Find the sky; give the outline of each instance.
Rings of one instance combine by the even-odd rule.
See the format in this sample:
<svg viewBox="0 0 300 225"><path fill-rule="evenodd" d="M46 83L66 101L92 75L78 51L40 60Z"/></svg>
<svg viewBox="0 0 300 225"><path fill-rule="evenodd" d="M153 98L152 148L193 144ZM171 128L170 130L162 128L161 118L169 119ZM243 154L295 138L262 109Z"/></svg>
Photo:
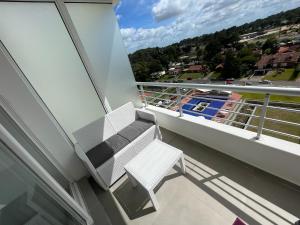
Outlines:
<svg viewBox="0 0 300 225"><path fill-rule="evenodd" d="M131 53L139 49L150 47L162 47L179 41L183 39L198 36L204 34L210 33L227 28L244 24L244 23L253 21L259 18L263 18L280 12L295 8L300 6L300 0L119 0L119 4L115 6L115 10L121 30L121 33L128 52Z"/></svg>

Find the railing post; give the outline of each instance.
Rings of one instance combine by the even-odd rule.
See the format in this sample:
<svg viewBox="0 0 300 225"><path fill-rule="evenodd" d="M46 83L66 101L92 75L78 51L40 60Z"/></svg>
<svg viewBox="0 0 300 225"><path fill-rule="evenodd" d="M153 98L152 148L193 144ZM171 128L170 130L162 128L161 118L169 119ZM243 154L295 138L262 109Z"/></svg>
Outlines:
<svg viewBox="0 0 300 225"><path fill-rule="evenodd" d="M144 101L145 107L149 106L148 105L146 97L144 92L143 85L138 86L140 87L141 95Z"/></svg>
<svg viewBox="0 0 300 225"><path fill-rule="evenodd" d="M264 105L263 105L260 117L259 124L257 131L257 135L256 138L257 140L260 139L260 135L261 136L264 125L266 115L267 111L267 107L269 103L270 99L270 94L267 93L265 96L264 103Z"/></svg>
<svg viewBox="0 0 300 225"><path fill-rule="evenodd" d="M176 92L178 96L177 99L177 103L179 107L180 118L181 117L183 116L182 104L181 102L182 98L181 95L181 91L179 87L176 87Z"/></svg>

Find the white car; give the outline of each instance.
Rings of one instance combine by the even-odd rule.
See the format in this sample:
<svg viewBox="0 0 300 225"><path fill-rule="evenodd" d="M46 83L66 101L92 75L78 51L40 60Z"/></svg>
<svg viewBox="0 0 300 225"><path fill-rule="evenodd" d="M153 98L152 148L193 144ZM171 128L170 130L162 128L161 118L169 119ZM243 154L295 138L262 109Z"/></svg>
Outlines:
<svg viewBox="0 0 300 225"><path fill-rule="evenodd" d="M262 80L264 81L260 81L259 83L264 84L271 84L273 83L269 80Z"/></svg>

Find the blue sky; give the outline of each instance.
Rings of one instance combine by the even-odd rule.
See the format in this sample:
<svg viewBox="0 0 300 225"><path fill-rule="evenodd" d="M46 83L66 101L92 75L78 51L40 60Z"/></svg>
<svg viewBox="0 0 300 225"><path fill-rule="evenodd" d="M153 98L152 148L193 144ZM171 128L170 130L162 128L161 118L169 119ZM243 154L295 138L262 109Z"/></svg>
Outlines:
<svg viewBox="0 0 300 225"><path fill-rule="evenodd" d="M209 33L236 25L240 25L252 21L259 18L263 18L276 13L298 7L300 6L300 0L120 0L118 5L115 8L124 41L128 51L130 53L142 48L153 47L157 46L162 47L179 41L185 38L197 36L202 34Z"/></svg>

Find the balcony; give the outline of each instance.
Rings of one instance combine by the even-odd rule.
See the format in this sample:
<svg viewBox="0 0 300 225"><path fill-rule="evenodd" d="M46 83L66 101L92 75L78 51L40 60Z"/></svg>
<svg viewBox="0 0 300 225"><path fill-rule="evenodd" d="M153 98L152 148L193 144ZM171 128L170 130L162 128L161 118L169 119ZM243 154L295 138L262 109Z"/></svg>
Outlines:
<svg viewBox="0 0 300 225"><path fill-rule="evenodd" d="M187 170L187 174L182 177L179 167L175 167L156 189L156 195L160 205L159 212L154 210L146 192L140 188L134 189L125 175L112 186L109 192L102 191L92 179L82 179L79 184L87 205L96 224L105 224L128 225L141 224L145 225L156 224L179 224L183 225L204 224L232 224L236 217L240 217L249 224L293 224L300 217L300 188L297 186L240 161L226 155L206 146L165 129L161 129L165 142L184 151Z"/></svg>
<svg viewBox="0 0 300 225"><path fill-rule="evenodd" d="M259 139L262 134L264 134L296 143L300 143L300 98L300 88L275 87L259 86L260 87L217 85L193 84L174 84L138 82L140 86L140 92L146 106L150 105L167 109L179 112L180 118L185 114L198 117L247 130L253 131L257 133L255 138ZM246 97L250 94L250 99Z"/></svg>
<svg viewBox="0 0 300 225"><path fill-rule="evenodd" d="M109 192L102 191L92 179L85 178L80 181L79 185L91 214L95 220L95 224L165 224L229 224L233 224L237 216L249 224L292 224L299 219L300 215L300 181L299 172L300 168L299 123L268 117L268 110L278 110L298 115L300 111L297 105L285 104L270 101L270 94L279 94L289 96L300 96L299 89L256 87L217 86L208 85L204 87L224 91L253 92L261 93L265 96L262 102L236 100L229 98L224 99L216 96L192 95L188 89L203 88L203 85L187 84L140 83L140 92L146 108L156 114L158 122L162 129L163 141L184 151L187 173L184 177L180 172L179 165L175 167L156 189L156 195L160 205L160 209L155 211L145 191L141 188L134 189L125 175L111 187ZM223 101L225 105L231 103L231 108L217 108L207 105L193 104L201 110L186 113L187 109L183 105L190 105L188 100L192 98L198 99ZM289 134L282 131L269 129L268 122L297 127L298 136L294 133ZM245 106L254 106L259 108L259 114L244 112L240 110ZM213 115L204 113L203 106L209 109L218 111ZM176 96L168 99L167 104L158 104L157 100L166 101L165 96ZM219 111L227 112L225 117L216 117ZM243 122L237 120L237 116L249 118ZM256 126L248 119L257 120ZM152 89L146 88L151 85ZM152 96L146 93L155 94Z"/></svg>

